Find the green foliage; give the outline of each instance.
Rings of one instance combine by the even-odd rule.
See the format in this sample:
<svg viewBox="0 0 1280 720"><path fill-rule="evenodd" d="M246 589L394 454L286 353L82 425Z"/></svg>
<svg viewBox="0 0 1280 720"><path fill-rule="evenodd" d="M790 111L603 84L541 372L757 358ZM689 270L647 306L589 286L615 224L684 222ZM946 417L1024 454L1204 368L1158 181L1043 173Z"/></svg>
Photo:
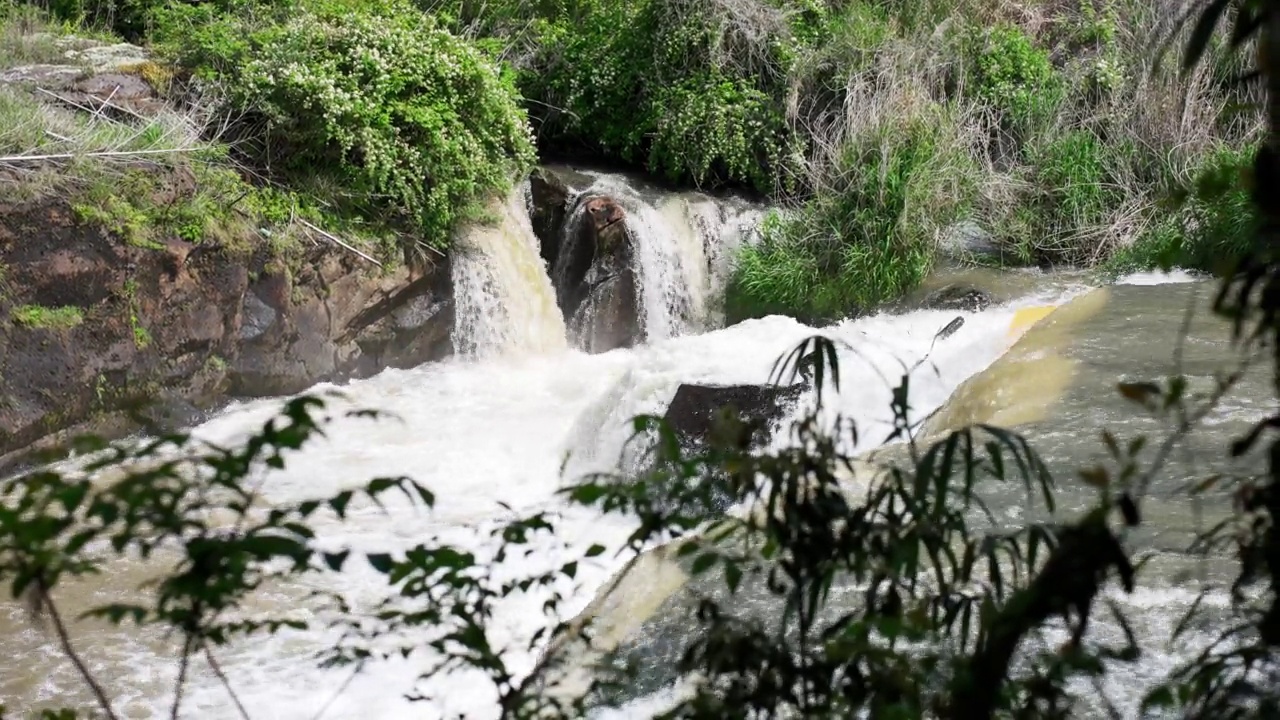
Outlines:
<svg viewBox="0 0 1280 720"><path fill-rule="evenodd" d="M79 308L71 306L49 307L38 305L22 305L11 310L10 317L14 323L35 329L68 330L76 327L82 324L84 320L83 313Z"/></svg>
<svg viewBox="0 0 1280 720"><path fill-rule="evenodd" d="M812 322L830 320L869 309L908 290L923 280L933 263L935 233L961 216L966 202L951 181L955 169L936 120L918 119L872 132L843 146L830 184L794 213L773 216L764 228L761 242L740 252L728 292L728 313L735 318L785 312Z"/></svg>
<svg viewBox="0 0 1280 720"><path fill-rule="evenodd" d="M622 2L582 2L552 9L540 18L543 30L535 57L521 76L521 90L539 102L533 107L543 144L553 148L581 145L602 154L642 163L649 171L677 181L711 185L740 184L771 193L787 178L798 143L785 123L781 77L799 45L785 19L773 9L762 6L754 16L738 16L731 7L703 1L688 3L665 0L626 0ZM807 6L794 20L801 37L820 35L824 7L819 3L796 3Z"/></svg>
<svg viewBox="0 0 1280 720"><path fill-rule="evenodd" d="M974 42L979 44L974 56L972 78L977 96L990 103L1017 127L1023 127L1029 123L1044 117L1054 110L1061 97L1061 81L1045 50L1038 48L1028 36L1018 28L1010 25L996 25Z"/></svg>
<svg viewBox="0 0 1280 720"><path fill-rule="evenodd" d="M1243 176L1250 169L1253 151L1219 147L1203 158L1195 175L1195 183L1170 203L1134 243L1116 253L1107 264L1107 271L1122 272L1158 267L1196 269L1219 273L1229 270L1247 254L1257 227L1257 216Z"/></svg>
<svg viewBox="0 0 1280 720"><path fill-rule="evenodd" d="M1119 206L1125 199L1122 187L1115 177L1114 166L1123 158L1121 148L1109 147L1090 130L1078 129L1068 131L1049 140L1043 145L1029 148L1029 165L1035 173L1030 191L1019 209L1028 222L1020 229L1026 241L1020 247L1025 258L1072 262L1087 261L1091 243L1075 241L1077 235L1096 235L1099 227L1105 224L1108 213Z"/></svg>
<svg viewBox="0 0 1280 720"><path fill-rule="evenodd" d="M490 195L507 191L513 178L530 168L534 156L527 122L509 78L473 46L449 33L431 16L401 2L353 3L335 1L304 3L287 17L256 27L249 16L223 15L190 37L177 38L184 62L227 84L235 106L268 119L274 150L259 158L289 179L325 175L344 189L339 204L366 219L403 222L433 248L447 247L456 222L476 217ZM167 18L170 27L181 29L183 14Z"/></svg>

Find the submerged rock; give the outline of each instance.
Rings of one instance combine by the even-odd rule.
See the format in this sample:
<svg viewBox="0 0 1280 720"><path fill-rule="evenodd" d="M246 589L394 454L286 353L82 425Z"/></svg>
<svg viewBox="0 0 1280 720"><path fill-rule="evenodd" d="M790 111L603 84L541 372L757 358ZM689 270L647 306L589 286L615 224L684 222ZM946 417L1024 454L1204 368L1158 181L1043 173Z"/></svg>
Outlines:
<svg viewBox="0 0 1280 720"><path fill-rule="evenodd" d="M964 284L950 284L929 293L920 304L923 309L950 310L960 310L974 312L982 311L991 305L992 298L990 293L976 287Z"/></svg>

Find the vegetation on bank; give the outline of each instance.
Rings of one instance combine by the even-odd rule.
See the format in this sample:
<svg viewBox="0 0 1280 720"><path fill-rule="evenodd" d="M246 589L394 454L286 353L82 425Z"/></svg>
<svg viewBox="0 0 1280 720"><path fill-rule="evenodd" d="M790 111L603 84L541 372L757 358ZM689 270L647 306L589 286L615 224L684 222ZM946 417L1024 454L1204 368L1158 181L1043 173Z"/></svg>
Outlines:
<svg viewBox="0 0 1280 720"><path fill-rule="evenodd" d="M1154 52L1181 8L1175 0L1073 0L1067 3L789 0L376 0L221 0L191 4L158 0L79 0L46 5L56 18L147 44L176 69L174 92L200 91L213 105L218 137L199 136L220 159L197 163L210 201L174 218L134 200L136 191L91 195L85 209L110 216L121 231L144 246L154 233L202 237L229 219L249 228L305 217L392 256L405 247L421 253L445 252L455 223L480 216L486 196L506 190L535 160L534 142L545 155L621 163L688 185L752 188L784 206L768 223L761 243L742 251L725 298L732 317L779 311L818 321L872 306L915 286L957 240L957 222L977 223L1002 252L984 262L1087 265L1122 270L1168 263L1206 269L1237 254L1249 217L1244 191L1233 184L1259 127L1257 113L1235 111L1247 94L1230 81L1244 66L1215 41L1206 63L1185 80ZM48 147L49 137L15 138L5 146Z"/></svg>

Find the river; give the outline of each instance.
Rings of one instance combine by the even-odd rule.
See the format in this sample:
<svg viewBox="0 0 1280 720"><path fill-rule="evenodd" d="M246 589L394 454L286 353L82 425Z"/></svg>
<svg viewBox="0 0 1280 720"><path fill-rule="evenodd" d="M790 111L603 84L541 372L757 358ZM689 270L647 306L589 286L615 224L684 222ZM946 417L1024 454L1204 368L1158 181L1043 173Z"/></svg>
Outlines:
<svg viewBox="0 0 1280 720"><path fill-rule="evenodd" d="M265 490L274 501L295 500L330 493L384 475L409 475L437 492L438 505L429 512L391 503L388 515L363 507L344 523L322 522L318 528L323 545L362 548L406 547L434 536L486 553L488 530L506 517L541 510L557 511L562 546L545 542L532 557L507 560L505 571L513 573L552 567L596 542L609 548L562 588L570 599L560 610L562 618L578 613L620 564L613 552L633 529L629 520L565 508L554 495L569 476L613 467L628 435L627 420L635 414L662 411L680 383L729 384L766 382L775 359L818 330L778 316L707 331L654 321L664 332L641 346L598 354L580 352L564 341L564 323L546 307L550 281L531 270L537 252L516 233L478 239L472 265L455 269L455 283L471 292L470 305L459 303L469 354L409 370L393 370L341 387L319 385L310 392L342 391L341 405L380 409L393 419L342 419L270 477ZM1082 277L1022 274L1016 294L981 312L927 311L869 316L819 329L848 343L841 359L845 381L835 406L861 427L864 451L889 429L891 390L906 368L925 360L912 372L912 413L921 420L948 401L957 387L991 367L1018 340L1020 311L1059 305L1089 289ZM234 645L222 653L221 664L253 718L325 718L496 717L494 689L476 673L453 673L415 682L429 658L372 664L348 683L348 670L317 671L307 656L333 638L287 631L272 638ZM154 634L78 621L71 628L77 646L128 718L167 717L177 670L173 643ZM20 606L0 605L0 702L17 711L89 699L50 635L30 624ZM1127 277L1113 300L1131 311L1074 352L1094 353L1083 361L1135 372L1161 368L1142 354L1142 347L1163 351L1155 335L1177 333L1170 319L1185 305L1184 293L1162 300L1151 288L1203 286L1183 274ZM533 593L504 602L489 632L518 673L531 669L538 653L527 649L528 637L549 622L540 610L545 595ZM1056 467L1089 457L1081 432L1051 433L1071 415L1098 409L1097 401L1065 389L1054 413L1034 419ZM235 403L192 431L197 437L224 443L243 437L279 409L281 398ZM70 587L60 597L69 616L88 606L121 597L147 573L141 565L123 563L108 576ZM238 716L225 690L204 661L194 661L182 717L229 718ZM376 602L380 588L372 571L352 564L332 586L358 606ZM1132 600L1151 607L1151 622L1163 628L1168 592ZM645 294L650 312L663 313L661 298L688 292L686 287L658 287ZM294 595L282 589L259 598L263 609L291 609ZM652 698L638 698L621 712L624 717L648 717ZM687 283L693 275L670 270L645 276L652 282ZM651 242L669 256L697 243L664 238ZM966 318L958 332L936 343L935 334L957 316ZM673 216L666 210L650 217L649 233L665 233L658 219ZM1227 408L1240 419L1258 410L1249 404ZM425 703L410 703L402 696L412 689L429 697ZM499 311L521 297L528 311ZM1114 679L1116 683L1148 682L1147 676ZM1135 345L1134 327L1151 335ZM715 263L701 281L715 284ZM522 206L514 199L507 209L517 217ZM641 260L658 269L664 265L645 255ZM1089 423L1118 419L1115 411Z"/></svg>

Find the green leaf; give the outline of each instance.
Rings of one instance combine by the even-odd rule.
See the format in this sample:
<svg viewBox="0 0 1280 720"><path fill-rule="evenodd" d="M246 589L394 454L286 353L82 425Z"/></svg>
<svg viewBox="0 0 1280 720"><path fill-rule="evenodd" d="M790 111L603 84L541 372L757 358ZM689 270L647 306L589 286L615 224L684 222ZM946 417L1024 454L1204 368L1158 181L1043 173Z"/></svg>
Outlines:
<svg viewBox="0 0 1280 720"><path fill-rule="evenodd" d="M348 490L340 493L330 500L328 504L340 518L345 518L345 512L346 508L353 496L353 492Z"/></svg>
<svg viewBox="0 0 1280 720"><path fill-rule="evenodd" d="M725 566L726 581L730 591L736 593L740 584L742 576L742 572L741 568L737 563L726 561Z"/></svg>
<svg viewBox="0 0 1280 720"><path fill-rule="evenodd" d="M691 575L698 575L710 568L719 560L719 556L713 552L706 552L695 559L692 564Z"/></svg>
<svg viewBox="0 0 1280 720"><path fill-rule="evenodd" d="M374 569L381 573L386 574L392 571L395 564L390 555L385 553L374 553L366 556L369 563Z"/></svg>
<svg viewBox="0 0 1280 720"><path fill-rule="evenodd" d="M349 549L344 551L335 553L322 553L326 565L333 571L341 571L344 564L350 553Z"/></svg>
<svg viewBox="0 0 1280 720"><path fill-rule="evenodd" d="M603 545L594 544L588 548L585 554L586 559L596 557L604 553L606 549Z"/></svg>

